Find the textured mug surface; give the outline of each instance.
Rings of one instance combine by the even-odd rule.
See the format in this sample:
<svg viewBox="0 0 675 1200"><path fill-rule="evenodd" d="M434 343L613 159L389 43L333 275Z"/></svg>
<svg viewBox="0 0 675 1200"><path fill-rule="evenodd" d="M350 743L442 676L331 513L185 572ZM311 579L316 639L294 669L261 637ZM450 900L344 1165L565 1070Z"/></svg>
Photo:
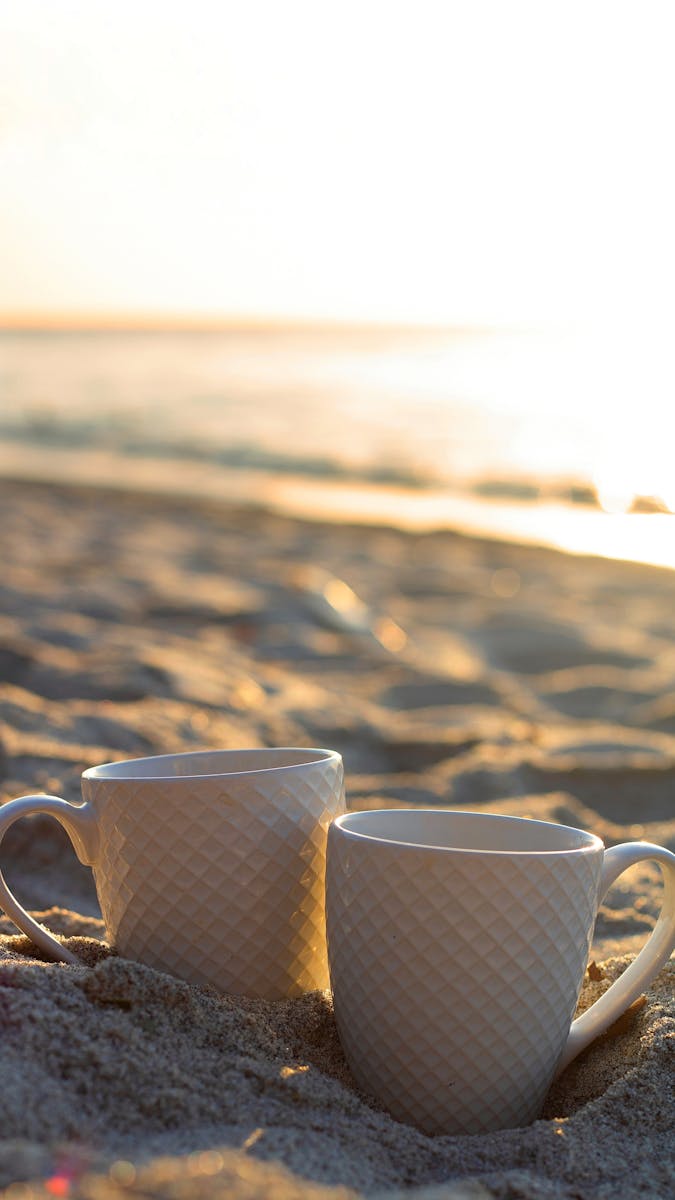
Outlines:
<svg viewBox="0 0 675 1200"><path fill-rule="evenodd" d="M378 1097L397 1119L415 1124L430 1134L475 1133L527 1124L537 1117L553 1076L640 995L675 947L675 854L645 843L630 843L605 851L599 838L572 828L518 818L448 811L399 809L351 813L337 819L329 830L326 893L329 963L338 1033L353 1075L361 1087ZM615 878L627 867L647 858L658 861L666 883L661 916L646 946L624 975L580 1018L571 1023L583 979L599 902Z"/></svg>
<svg viewBox="0 0 675 1200"><path fill-rule="evenodd" d="M104 764L82 774L82 806L49 796L23 797L0 807L0 837L17 818L41 811L57 818L69 833L81 861L92 867L108 940L121 954L201 985L211 985L223 991L267 998L281 998L328 986L325 940L324 890L326 839L329 822L345 810L342 759L331 750L290 748L195 752ZM51 956L71 963L78 960L23 910L0 876L0 904L16 924Z"/></svg>

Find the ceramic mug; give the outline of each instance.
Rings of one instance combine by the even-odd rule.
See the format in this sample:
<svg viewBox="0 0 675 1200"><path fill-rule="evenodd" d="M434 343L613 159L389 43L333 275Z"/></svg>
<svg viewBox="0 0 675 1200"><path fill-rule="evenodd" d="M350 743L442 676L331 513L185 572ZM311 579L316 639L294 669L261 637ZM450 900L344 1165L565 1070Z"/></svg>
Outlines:
<svg viewBox="0 0 675 1200"><path fill-rule="evenodd" d="M345 811L342 759L332 750L287 748L210 751L168 755L95 766L83 772L81 806L47 795L25 796L0 807L0 839L16 819L36 812L54 816L69 834L80 861L92 867L108 940L123 955L201 985L212 985L221 991L273 999L328 987L325 941L324 891L326 837L330 821ZM0 876L0 904L15 924L52 958L71 964L79 960L23 909Z"/></svg>
<svg viewBox="0 0 675 1200"><path fill-rule="evenodd" d="M329 832L326 887L328 953L336 1020L342 1047L358 1085L380 1099L397 1119L415 1124L429 1134L476 1133L528 1124L537 1117L553 1077L633 1002L667 960L675 944L675 854L647 843L628 843L605 850L599 838L573 828L513 817L440 810L398 810L354 812L336 819ZM598 906L611 884L627 867L647 859L660 863L665 885L661 915L645 947L619 980L578 1019L571 1021L585 972Z"/></svg>

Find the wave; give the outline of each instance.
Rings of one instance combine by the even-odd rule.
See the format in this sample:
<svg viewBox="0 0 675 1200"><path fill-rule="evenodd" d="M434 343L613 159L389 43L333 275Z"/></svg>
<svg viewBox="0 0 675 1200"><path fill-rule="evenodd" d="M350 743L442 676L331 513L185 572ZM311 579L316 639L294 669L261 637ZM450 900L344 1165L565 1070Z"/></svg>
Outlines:
<svg viewBox="0 0 675 1200"><path fill-rule="evenodd" d="M335 456L296 453L286 448L272 450L245 440L223 446L196 438L152 437L135 429L129 420L109 415L105 419L60 417L50 414L31 413L18 420L0 420L0 440L27 448L52 448L71 451L103 450L124 460L135 459L175 462L202 463L232 471L261 471L275 475L299 477L338 483L350 483L433 491L439 487L439 479L431 474L398 464L392 465L375 461L361 465L353 465ZM527 503L553 502L598 507L593 489L578 482L537 481L520 478L481 477L473 480L443 480L444 486L452 491L497 501L506 500Z"/></svg>

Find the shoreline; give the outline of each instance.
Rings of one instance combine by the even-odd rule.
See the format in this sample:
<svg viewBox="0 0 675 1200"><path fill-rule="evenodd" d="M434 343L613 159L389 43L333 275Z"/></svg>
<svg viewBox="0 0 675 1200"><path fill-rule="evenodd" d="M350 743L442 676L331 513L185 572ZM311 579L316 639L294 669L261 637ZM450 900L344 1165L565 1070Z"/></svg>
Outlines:
<svg viewBox="0 0 675 1200"><path fill-rule="evenodd" d="M105 488L124 493L218 503L279 513L290 518L335 524L344 523L418 533L448 532L511 544L538 547L574 555L631 563L671 570L675 569L675 515L659 513L609 513L560 503L501 501L497 502L438 488L418 489L318 480L248 468L229 470L208 463L121 457L102 451L80 451L35 447L27 448L0 441L0 480L6 483Z"/></svg>

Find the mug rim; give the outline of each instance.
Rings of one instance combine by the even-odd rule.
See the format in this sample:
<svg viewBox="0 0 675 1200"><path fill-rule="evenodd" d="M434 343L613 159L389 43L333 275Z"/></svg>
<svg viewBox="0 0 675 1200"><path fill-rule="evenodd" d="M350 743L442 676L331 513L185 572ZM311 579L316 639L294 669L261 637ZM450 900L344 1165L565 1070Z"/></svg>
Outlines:
<svg viewBox="0 0 675 1200"><path fill-rule="evenodd" d="M344 813L332 822L341 834L358 841L379 845L386 845L403 850L430 851L446 854L479 855L500 856L506 858L519 857L566 856L593 853L606 850L603 841L597 835L570 825L509 814L499 814L468 810L426 807L422 808L368 809ZM518 824L571 833L584 840L582 845L556 847L548 849L525 849L465 847L426 842L413 842L406 839L363 832L350 827L350 822L364 818L380 814L390 816L401 812L419 814L438 814L445 813L462 817L477 817L486 822Z"/></svg>
<svg viewBox="0 0 675 1200"><path fill-rule="evenodd" d="M82 774L82 779L98 782L156 782L181 784L190 781L224 778L233 778L277 772L294 771L330 761L341 761L341 755L335 750L313 747L246 747L191 751L181 751L169 754L145 756L131 759L116 760L88 767ZM210 758L222 758L224 763L229 756L255 755L264 756L284 754L311 755L307 758L302 757L296 762L279 763L232 770L227 769L176 773L162 773L161 764L179 760L194 762ZM159 770L151 773L138 769L153 763L157 764Z"/></svg>

